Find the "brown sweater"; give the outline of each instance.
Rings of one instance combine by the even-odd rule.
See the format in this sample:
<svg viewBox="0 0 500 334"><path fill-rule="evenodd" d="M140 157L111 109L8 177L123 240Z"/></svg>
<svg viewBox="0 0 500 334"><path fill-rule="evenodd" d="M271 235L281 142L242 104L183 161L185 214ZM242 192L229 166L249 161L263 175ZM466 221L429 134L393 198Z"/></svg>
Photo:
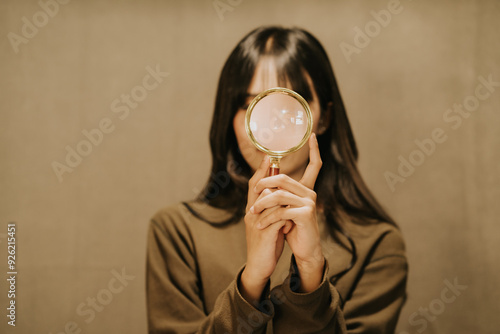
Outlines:
<svg viewBox="0 0 500 334"><path fill-rule="evenodd" d="M386 223L373 223L362 225L352 224L346 228L355 245L357 257L353 266L347 272L353 261L351 247L343 247L326 232L323 220L319 219L324 254L326 261L323 281L315 291L308 293L295 293L300 282L292 254L287 244L258 306L251 305L242 297L238 289L239 278L246 262L245 226L243 222L223 226L217 223L209 224L197 218L181 203L161 210L153 217L149 227L147 258L147 300L149 333L379 333L393 333L406 295L407 264L403 239L398 229ZM209 221L219 222L228 218L227 212L201 203L188 204ZM348 239L339 233L340 242L349 245Z"/></svg>

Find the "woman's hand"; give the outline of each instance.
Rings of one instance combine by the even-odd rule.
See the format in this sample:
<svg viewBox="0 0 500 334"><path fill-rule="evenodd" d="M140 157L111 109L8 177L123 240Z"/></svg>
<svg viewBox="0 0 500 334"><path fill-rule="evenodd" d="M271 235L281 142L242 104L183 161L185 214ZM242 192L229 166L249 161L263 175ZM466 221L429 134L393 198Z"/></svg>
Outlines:
<svg viewBox="0 0 500 334"><path fill-rule="evenodd" d="M269 224L264 228L260 228L262 225L262 220L273 212L279 209L279 206L270 206L257 213L249 211L255 202L264 198L273 192L269 189L265 189L257 194L254 190L256 185L260 180L266 177L270 164L267 155L253 176L249 181L249 189L245 219L247 248L247 262L241 276L240 289L243 297L249 302L253 304L258 301L271 275L274 271L277 263L282 253L284 245L284 235L282 228L286 223L286 221L275 221L274 224Z"/></svg>
<svg viewBox="0 0 500 334"><path fill-rule="evenodd" d="M313 190L322 163L316 138L314 134L309 138L310 160L302 179L298 182L284 174L259 179L255 186L254 193L261 194L249 210L253 215L260 215L260 219L256 220L257 228L263 231L270 229L274 231L279 231L286 221L292 221L291 229L285 228L286 239L295 257L301 280L300 292L309 292L315 290L321 282L324 266L324 257L321 249L319 228L317 223L316 210L316 194ZM270 188L278 188L273 193Z"/></svg>

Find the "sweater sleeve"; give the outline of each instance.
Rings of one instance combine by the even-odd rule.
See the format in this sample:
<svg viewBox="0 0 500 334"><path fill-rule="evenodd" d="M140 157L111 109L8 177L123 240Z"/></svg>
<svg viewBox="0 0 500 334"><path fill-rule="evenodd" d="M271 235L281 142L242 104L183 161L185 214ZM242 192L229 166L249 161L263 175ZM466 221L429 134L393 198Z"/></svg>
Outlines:
<svg viewBox="0 0 500 334"><path fill-rule="evenodd" d="M293 255L292 257L289 275L282 284L274 288L271 292L271 299L274 305L275 313L273 321L273 330L275 334L282 333L298 332L317 333L346 333L346 329L341 307L340 298L338 293L334 286L330 283L327 277L328 269L328 263L325 259L325 267L322 281L317 289L308 293L300 293L296 292L300 285L300 279L298 271Z"/></svg>
<svg viewBox="0 0 500 334"><path fill-rule="evenodd" d="M242 270L228 286L220 294L216 300L213 311L209 314L204 310L204 305L194 252L194 246L187 230L182 224L165 221L161 224L154 220L150 224L148 234L146 281L148 324L149 333L232 333L236 330L242 332L265 333L267 323L272 317L274 311L272 307L262 311L255 308L242 297L238 290L238 281Z"/></svg>
<svg viewBox="0 0 500 334"><path fill-rule="evenodd" d="M309 293L296 293L300 280L293 256L288 278L271 292L273 302L275 306L275 315L273 321L274 333L288 333L301 328L301 332L320 333L394 333L395 327L406 296L407 263L404 254L404 244L399 233L387 234L377 246L372 255L360 271L357 282L353 286L352 296L346 302L343 309L339 294L336 288L328 279L328 263L325 261L325 270L322 282L316 290Z"/></svg>

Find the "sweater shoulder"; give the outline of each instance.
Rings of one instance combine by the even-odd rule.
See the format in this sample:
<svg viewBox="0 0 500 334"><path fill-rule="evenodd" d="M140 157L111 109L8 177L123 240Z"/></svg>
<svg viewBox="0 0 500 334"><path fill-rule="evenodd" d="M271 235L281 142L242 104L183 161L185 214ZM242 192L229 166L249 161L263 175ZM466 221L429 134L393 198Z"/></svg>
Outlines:
<svg viewBox="0 0 500 334"><path fill-rule="evenodd" d="M371 262L372 262L388 257L398 257L404 259L406 262L406 248L404 239L400 229L393 225L387 223L383 223L384 226L381 226L380 231L380 235L377 241L379 243L377 248L373 255Z"/></svg>
<svg viewBox="0 0 500 334"><path fill-rule="evenodd" d="M371 222L364 225L357 225L351 229L352 236L363 251L369 253L372 262L387 257L398 257L406 259L406 249L404 239L400 229L395 225L385 222Z"/></svg>
<svg viewBox="0 0 500 334"><path fill-rule="evenodd" d="M149 224L150 231L155 235L160 235L167 240L172 241L179 238L184 239L189 238L190 231L188 222L189 218L185 211L186 211L181 202L176 204L172 204L164 207L155 212L151 218Z"/></svg>
<svg viewBox="0 0 500 334"><path fill-rule="evenodd" d="M156 225L165 226L165 224L173 224L181 222L185 220L185 216L182 211L184 210L181 202L176 204L171 204L160 209L155 212L151 219L151 223L155 223Z"/></svg>
<svg viewBox="0 0 500 334"><path fill-rule="evenodd" d="M223 223L232 217L231 213L223 209L213 207L201 201L192 201L188 202L182 202L166 206L157 211L151 218L151 224L161 229L168 230L173 228L176 229L189 229L207 225L215 226L225 224Z"/></svg>

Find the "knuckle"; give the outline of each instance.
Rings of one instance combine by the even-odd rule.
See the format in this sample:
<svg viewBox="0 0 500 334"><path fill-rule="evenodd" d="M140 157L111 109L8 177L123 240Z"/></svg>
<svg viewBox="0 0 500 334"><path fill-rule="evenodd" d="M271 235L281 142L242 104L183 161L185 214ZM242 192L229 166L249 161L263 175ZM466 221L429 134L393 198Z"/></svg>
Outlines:
<svg viewBox="0 0 500 334"><path fill-rule="evenodd" d="M315 203L316 203L317 199L317 193L315 191L311 190L310 191L309 196L311 200Z"/></svg>
<svg viewBox="0 0 500 334"><path fill-rule="evenodd" d="M307 209L307 214L312 217L316 212L316 210L315 206L308 206Z"/></svg>
<svg viewBox="0 0 500 334"><path fill-rule="evenodd" d="M274 196L278 199L280 199L284 198L285 194L285 191L281 189L279 189L274 192Z"/></svg>
<svg viewBox="0 0 500 334"><path fill-rule="evenodd" d="M279 215L280 217L279 211L281 210L277 209L279 210L276 210L268 216L272 219L273 223L274 222L279 220Z"/></svg>
<svg viewBox="0 0 500 334"><path fill-rule="evenodd" d="M286 208L282 206L283 207L281 207L277 210L279 215L279 217L277 218L283 219L283 217L287 208Z"/></svg>
<svg viewBox="0 0 500 334"><path fill-rule="evenodd" d="M312 218L316 213L316 209L315 205L312 205L308 207L308 213Z"/></svg>
<svg viewBox="0 0 500 334"><path fill-rule="evenodd" d="M258 176L254 175L249 179L249 188L251 189L256 185L257 181L257 177Z"/></svg>

